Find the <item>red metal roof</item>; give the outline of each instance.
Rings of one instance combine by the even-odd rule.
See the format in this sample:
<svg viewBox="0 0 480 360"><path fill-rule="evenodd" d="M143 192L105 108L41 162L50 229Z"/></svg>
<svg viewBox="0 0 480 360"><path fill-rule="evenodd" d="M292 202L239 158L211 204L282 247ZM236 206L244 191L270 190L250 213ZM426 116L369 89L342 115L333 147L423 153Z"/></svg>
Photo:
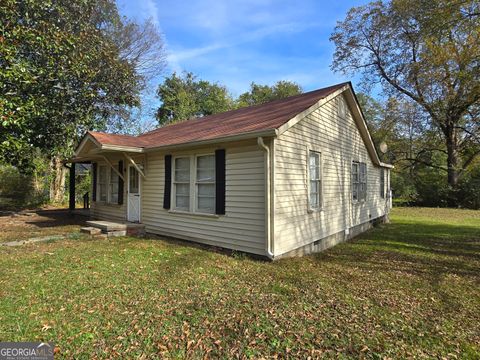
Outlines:
<svg viewBox="0 0 480 360"><path fill-rule="evenodd" d="M118 135L96 132L89 132L99 143L104 144L122 146L147 148L174 145L193 142L210 140L249 133L271 130L278 128L303 111L309 108L322 99L350 83L342 83L336 85L279 100L272 101L267 103L238 109L168 125L138 136Z"/></svg>

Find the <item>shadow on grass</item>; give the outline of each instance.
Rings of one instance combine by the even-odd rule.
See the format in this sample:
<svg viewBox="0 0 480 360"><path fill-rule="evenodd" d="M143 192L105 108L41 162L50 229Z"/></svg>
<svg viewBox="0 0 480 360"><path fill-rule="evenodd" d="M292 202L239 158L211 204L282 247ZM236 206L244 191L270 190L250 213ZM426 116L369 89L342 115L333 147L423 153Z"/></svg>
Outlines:
<svg viewBox="0 0 480 360"><path fill-rule="evenodd" d="M84 225L88 218L84 216L76 214L72 214L68 209L54 209L50 210L39 210L30 212L38 216L32 216L32 220L26 220L25 223L31 225L41 228L70 225Z"/></svg>
<svg viewBox="0 0 480 360"><path fill-rule="evenodd" d="M375 271L380 269L390 271L398 271L415 275L427 276L431 282L439 282L444 275L453 274L459 276L466 276L480 282L480 227L443 224L433 224L401 222L396 222L372 230L360 236L356 239L344 245L333 248L326 252L316 255L319 261L335 262L343 265Z"/></svg>

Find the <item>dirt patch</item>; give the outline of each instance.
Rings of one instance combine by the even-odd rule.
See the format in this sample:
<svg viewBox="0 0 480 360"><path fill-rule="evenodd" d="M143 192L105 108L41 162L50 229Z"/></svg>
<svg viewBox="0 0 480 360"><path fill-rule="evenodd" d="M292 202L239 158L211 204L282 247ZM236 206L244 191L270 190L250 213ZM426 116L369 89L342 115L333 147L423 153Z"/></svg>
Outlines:
<svg viewBox="0 0 480 360"><path fill-rule="evenodd" d="M71 214L67 209L48 209L30 210L17 212L5 211L0 211L0 242L24 240L34 237L53 235L62 235L74 232L79 232L81 226L84 226L87 218L83 216Z"/></svg>

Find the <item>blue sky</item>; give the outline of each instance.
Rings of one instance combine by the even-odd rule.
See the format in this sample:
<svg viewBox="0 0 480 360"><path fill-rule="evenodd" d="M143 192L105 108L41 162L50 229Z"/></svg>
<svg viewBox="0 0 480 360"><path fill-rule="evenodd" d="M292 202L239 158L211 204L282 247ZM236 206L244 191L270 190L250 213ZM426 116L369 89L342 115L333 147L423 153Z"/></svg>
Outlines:
<svg viewBox="0 0 480 360"><path fill-rule="evenodd" d="M233 95L237 96L248 89L251 82L270 85L279 80L288 80L297 82L306 91L312 90L347 80L354 80L333 73L330 68L334 47L328 40L337 21L343 19L346 13L351 7L364 4L369 1L333 0L302 0L298 1L266 0L193 0L189 1L175 0L119 0L119 10L124 15L139 20L151 17L155 22L163 34L168 55L167 75L173 71L191 71L203 79L226 85ZM154 107L155 103L152 93L162 79L158 79L145 96L145 101Z"/></svg>

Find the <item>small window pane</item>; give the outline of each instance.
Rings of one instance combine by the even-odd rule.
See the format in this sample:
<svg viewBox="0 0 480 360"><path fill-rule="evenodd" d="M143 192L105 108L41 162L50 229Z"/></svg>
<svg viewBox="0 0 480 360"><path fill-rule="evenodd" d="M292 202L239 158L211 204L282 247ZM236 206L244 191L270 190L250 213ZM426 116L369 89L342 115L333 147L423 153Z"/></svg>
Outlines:
<svg viewBox="0 0 480 360"><path fill-rule="evenodd" d="M205 212L213 213L214 211L215 201L213 197L199 197L198 200L198 211Z"/></svg>
<svg viewBox="0 0 480 360"><path fill-rule="evenodd" d="M215 196L215 185L213 184L198 184L198 195L201 196L207 196L211 197Z"/></svg>
<svg viewBox="0 0 480 360"><path fill-rule="evenodd" d="M139 193L139 182L138 171L132 166L133 167L129 167L129 191L131 194L135 194Z"/></svg>
<svg viewBox="0 0 480 360"><path fill-rule="evenodd" d="M205 156L198 156L197 159L197 167L200 168L207 168L214 169L215 165L215 157L212 155L209 155Z"/></svg>
<svg viewBox="0 0 480 360"><path fill-rule="evenodd" d="M189 170L190 166L190 158L176 158L175 161L175 169L178 170Z"/></svg>
<svg viewBox="0 0 480 360"><path fill-rule="evenodd" d="M309 207L313 209L314 208L319 208L321 201L321 157L320 159L321 154L317 152L311 151L309 153L309 179L310 177L309 188L310 193L309 196Z"/></svg>
<svg viewBox="0 0 480 360"><path fill-rule="evenodd" d="M197 181L200 182L211 182L215 180L215 178L214 169L197 169Z"/></svg>
<svg viewBox="0 0 480 360"><path fill-rule="evenodd" d="M176 208L188 210L189 208L189 195L183 196L185 195L177 195L176 198Z"/></svg>
<svg viewBox="0 0 480 360"><path fill-rule="evenodd" d="M190 171L188 170L176 170L175 175L175 180L178 182L189 182L190 178Z"/></svg>
<svg viewBox="0 0 480 360"><path fill-rule="evenodd" d="M190 186L189 184L176 184L176 191L177 195L189 196Z"/></svg>
<svg viewBox="0 0 480 360"><path fill-rule="evenodd" d="M215 182L215 157L212 155L205 156L197 156L197 182Z"/></svg>

